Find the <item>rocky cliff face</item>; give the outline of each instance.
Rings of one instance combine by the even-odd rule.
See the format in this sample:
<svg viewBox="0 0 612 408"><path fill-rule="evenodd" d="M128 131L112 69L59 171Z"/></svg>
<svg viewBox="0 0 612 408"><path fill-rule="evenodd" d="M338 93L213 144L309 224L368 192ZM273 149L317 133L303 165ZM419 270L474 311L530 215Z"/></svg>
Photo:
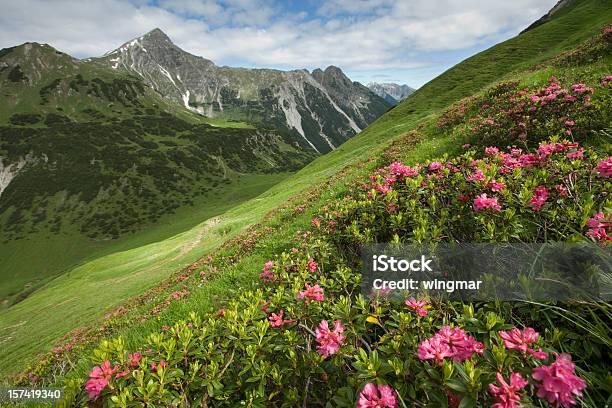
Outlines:
<svg viewBox="0 0 612 408"><path fill-rule="evenodd" d="M361 84L350 81L339 68L331 66L323 71L318 69L311 74L307 70L284 71L268 69L248 69L217 66L211 61L184 51L178 47L158 28L125 44L95 61L105 64L116 70L126 70L141 77L146 83L165 97L182 104L189 109L209 117L222 117L259 123L294 137L302 146L311 148L320 153L330 151L360 131L386 111L391 105Z"/></svg>
<svg viewBox="0 0 612 408"><path fill-rule="evenodd" d="M392 105L396 105L415 91L416 90L406 85L401 85L394 83L369 83L368 86L369 89L376 94Z"/></svg>

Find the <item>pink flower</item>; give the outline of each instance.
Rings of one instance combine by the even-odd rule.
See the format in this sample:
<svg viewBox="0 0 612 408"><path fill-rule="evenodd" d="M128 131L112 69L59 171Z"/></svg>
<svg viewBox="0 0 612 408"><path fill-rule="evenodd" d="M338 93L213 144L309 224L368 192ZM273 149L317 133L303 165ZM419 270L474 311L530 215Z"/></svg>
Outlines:
<svg viewBox="0 0 612 408"><path fill-rule="evenodd" d="M316 270L318 266L316 262L315 262L313 258L310 258L308 262L308 269L311 273L316 271Z"/></svg>
<svg viewBox="0 0 612 408"><path fill-rule="evenodd" d="M304 291L299 291L298 296L299 299L305 298L306 304L308 304L313 300L320 301L324 301L324 292L322 288L317 284L311 286L306 283Z"/></svg>
<svg viewBox="0 0 612 408"><path fill-rule="evenodd" d="M612 240L612 236L607 236L607 229L612 227L612 216L606 217L603 212L598 212L591 218L589 220L587 224L590 228L587 232L587 235L599 241L605 241Z"/></svg>
<svg viewBox="0 0 612 408"><path fill-rule="evenodd" d="M458 327L452 329L448 326L443 326L437 334L450 346L452 352L452 356L455 361L462 361L471 358L474 353L482 354L484 350L484 344L480 342L476 341L476 339L466 334L464 330Z"/></svg>
<svg viewBox="0 0 612 408"><path fill-rule="evenodd" d="M138 366L142 356L140 352L135 352L137 353L129 354L128 355L129 361L128 365L131 367L136 367Z"/></svg>
<svg viewBox="0 0 612 408"><path fill-rule="evenodd" d="M162 331L165 332L166 332L171 328L167 325L163 325L162 327Z"/></svg>
<svg viewBox="0 0 612 408"><path fill-rule="evenodd" d="M435 161L431 163L430 163L428 167L429 170L431 171L435 171L443 167L442 163Z"/></svg>
<svg viewBox="0 0 612 408"><path fill-rule="evenodd" d="M111 369L110 364L108 360L99 366L95 366L90 373L90 375L85 387L90 399L97 399L99 395L106 386L111 379L113 374L118 370L117 366Z"/></svg>
<svg viewBox="0 0 612 408"><path fill-rule="evenodd" d="M501 211L501 206L500 206L496 197L488 198L486 192L475 198L473 205L476 212L481 211L487 209L492 209L496 211Z"/></svg>
<svg viewBox="0 0 612 408"><path fill-rule="evenodd" d="M546 202L549 196L549 190L544 186L539 186L535 189L529 204L532 206L534 211L540 211Z"/></svg>
<svg viewBox="0 0 612 408"><path fill-rule="evenodd" d="M587 231L587 235L592 237L593 238L598 241L605 241L612 240L612 236L608 236L606 230L603 228L592 228Z"/></svg>
<svg viewBox="0 0 612 408"><path fill-rule="evenodd" d="M500 372L497 372L496 377L501 386L497 386L493 384L489 384L490 391L498 402L491 407L494 408L516 408L520 407L520 396L517 392L524 388L529 383L518 373L512 372L510 375L510 384L506 383Z"/></svg>
<svg viewBox="0 0 612 408"><path fill-rule="evenodd" d="M506 186L504 183L498 182L494 180L488 184L488 187L492 190L490 191L497 192L503 190Z"/></svg>
<svg viewBox="0 0 612 408"><path fill-rule="evenodd" d="M591 218L589 220L587 224L590 228L602 228L611 226L612 221L606 221L606 218L603 212L598 212Z"/></svg>
<svg viewBox="0 0 612 408"><path fill-rule="evenodd" d="M466 180L469 181L483 181L485 180L485 176L481 169L477 169L475 172L467 176L466 175Z"/></svg>
<svg viewBox="0 0 612 408"><path fill-rule="evenodd" d="M418 301L413 298L410 298L405 301L406 306L412 309L416 312L418 316L425 317L428 313L426 307L428 304L428 302L424 300L420 300Z"/></svg>
<svg viewBox="0 0 612 408"><path fill-rule="evenodd" d="M499 149L495 147L486 147L485 150L485 154L489 156L497 155L499 153Z"/></svg>
<svg viewBox="0 0 612 408"><path fill-rule="evenodd" d="M86 382L85 389L90 399L93 400L97 399L108 383L108 381L102 378L91 378Z"/></svg>
<svg viewBox="0 0 612 408"><path fill-rule="evenodd" d="M438 162L431 162L427 168L432 171L438 170L442 168L442 163Z"/></svg>
<svg viewBox="0 0 612 408"><path fill-rule="evenodd" d="M583 160L584 150L585 149L581 148L577 150L572 152L567 153L567 158L571 160Z"/></svg>
<svg viewBox="0 0 612 408"><path fill-rule="evenodd" d="M564 146L562 144L558 143L552 143L548 144L544 144L539 146L538 152L544 157L545 157L555 152L563 151L564 150Z"/></svg>
<svg viewBox="0 0 612 408"><path fill-rule="evenodd" d="M367 383L360 393L356 408L398 408L398 403L395 395L395 391L390 385L378 385L371 383Z"/></svg>
<svg viewBox="0 0 612 408"><path fill-rule="evenodd" d="M274 313L271 313L271 314L268 318L272 327L280 327L284 325L285 324L289 324L295 322L295 320L283 320L283 310L281 309L278 314Z"/></svg>
<svg viewBox="0 0 612 408"><path fill-rule="evenodd" d="M568 191L566 187L566 186L560 184L555 186L555 189L559 195L559 196L563 198L568 197Z"/></svg>
<svg viewBox="0 0 612 408"><path fill-rule="evenodd" d="M316 340L319 344L317 347L318 353L325 358L338 352L341 345L346 336L342 334L345 329L340 320L336 320L334 324L334 330L330 331L327 320L322 320L315 332Z"/></svg>
<svg viewBox="0 0 612 408"><path fill-rule="evenodd" d="M534 166L539 163L539 161L538 157L533 154L523 154L525 155L520 155L518 159L518 162L521 167L529 167Z"/></svg>
<svg viewBox="0 0 612 408"><path fill-rule="evenodd" d="M531 349L527 349L528 354L529 354L535 358L541 360L546 360L548 357L548 353L544 352L540 347L537 351Z"/></svg>
<svg viewBox="0 0 612 408"><path fill-rule="evenodd" d="M435 335L430 338L423 341L419 344L418 351L418 356L420 360L433 360L442 366L442 360L447 357L452 357L453 355L451 349L446 341L440 336Z"/></svg>
<svg viewBox="0 0 612 408"><path fill-rule="evenodd" d="M274 280L275 276L270 270L273 266L275 261L269 260L264 265L262 272L259 276L264 282L270 282Z"/></svg>
<svg viewBox="0 0 612 408"><path fill-rule="evenodd" d="M468 149L472 146L468 143L464 144L463 143L463 148L464 148Z"/></svg>
<svg viewBox="0 0 612 408"><path fill-rule="evenodd" d="M583 83L579 83L571 86L571 88L574 92L579 93L589 93L593 92L593 88L588 87L584 84Z"/></svg>
<svg viewBox="0 0 612 408"><path fill-rule="evenodd" d="M558 407L561 406L568 407L576 403L574 396L582 396L582 391L586 386L586 382L574 374L575 367L571 360L571 357L567 354L562 354L557 356L556 361L550 365L537 367L533 369L532 376L536 381L541 381L541 383L536 385L538 390L537 395L540 398L546 398L548 402Z"/></svg>
<svg viewBox="0 0 612 408"><path fill-rule="evenodd" d="M566 126L574 126L575 124L575 122L571 120L567 120L564 122Z"/></svg>
<svg viewBox="0 0 612 408"><path fill-rule="evenodd" d="M116 374L115 378L121 378L126 376L129 375L130 371L129 370L125 370L125 371L120 372Z"/></svg>
<svg viewBox="0 0 612 408"><path fill-rule="evenodd" d="M610 157L599 162L598 166L597 166L596 170L598 174L605 178L609 178L612 174L612 156L610 156Z"/></svg>
<svg viewBox="0 0 612 408"><path fill-rule="evenodd" d="M509 349L519 350L525 353L531 344L535 342L538 339L539 335L533 328L527 327L522 332L519 328L514 328L509 331L499 331L498 333L502 339L505 347Z"/></svg>
<svg viewBox="0 0 612 408"><path fill-rule="evenodd" d="M474 353L482 354L484 350L484 344L480 342L468 335L460 328L454 328L452 329L448 326L444 326L432 337L421 342L418 349L418 353L419 359L424 360L432 359L441 364L444 357L450 357L459 362L471 358Z"/></svg>

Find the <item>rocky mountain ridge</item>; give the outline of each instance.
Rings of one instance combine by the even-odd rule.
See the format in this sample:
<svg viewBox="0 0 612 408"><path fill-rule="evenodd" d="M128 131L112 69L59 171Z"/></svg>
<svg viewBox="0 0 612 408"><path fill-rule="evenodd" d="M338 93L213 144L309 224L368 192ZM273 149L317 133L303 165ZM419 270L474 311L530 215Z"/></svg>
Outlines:
<svg viewBox="0 0 612 408"><path fill-rule="evenodd" d="M349 79L338 67L330 66L324 70L316 69L311 73L306 70L283 71L271 69L252 69L217 66L212 61L189 53L176 46L164 32L156 28L148 33L130 41L100 58L92 59L93 62L105 64L115 70L124 70L141 77L143 81L166 98L178 103L195 112L208 117L227 118L265 124L283 133L292 134L302 141L303 145L322 153L332 150L367 126L385 112L391 105L364 86Z"/></svg>
<svg viewBox="0 0 612 408"><path fill-rule="evenodd" d="M407 85L402 85L395 83L379 83L371 82L366 86L373 92L382 98L388 103L394 106L416 91L417 90Z"/></svg>

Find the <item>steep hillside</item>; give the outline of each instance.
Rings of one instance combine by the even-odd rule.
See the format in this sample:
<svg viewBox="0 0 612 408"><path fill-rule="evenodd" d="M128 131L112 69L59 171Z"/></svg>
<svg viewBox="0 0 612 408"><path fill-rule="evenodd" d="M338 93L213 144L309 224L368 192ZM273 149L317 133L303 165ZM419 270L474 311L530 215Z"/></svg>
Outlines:
<svg viewBox="0 0 612 408"><path fill-rule="evenodd" d="M337 67L328 67L325 71L315 70L311 75L307 70L285 71L265 69L248 69L216 66L212 61L188 53L173 44L169 37L159 29L154 30L127 43L99 59L93 59L91 63L100 63L117 70L124 70L140 77L163 96L207 117L219 117L264 124L294 138L321 153L329 152L363 129L387 110L390 105L360 84L351 82Z"/></svg>
<svg viewBox="0 0 612 408"><path fill-rule="evenodd" d="M596 170L604 157L596 145L585 148L585 161L568 162L567 152L578 154L568 142L552 155L545 168L527 167L525 173L504 175L510 194L500 193L504 212L475 214L472 204L453 199L459 187L474 195L478 190L463 178L444 178L454 166L467 175L474 157L480 158L483 172L498 169L497 157L483 158L484 145L507 146L507 139L481 140L479 127L484 115L502 115L498 134L489 128L487 138L512 134L514 122L502 114L527 86L526 99L551 87L550 76L559 77L560 88L581 102L556 111L541 110L545 123L528 143L529 154L538 155L538 143L548 137L567 137L566 130L576 130L577 138L588 143L588 135L605 135L610 124L609 108L610 38L600 34L605 22L605 8L597 1L578 1L573 5L580 18L565 14L526 33L479 55L480 65L464 62L453 69L476 80L476 89L448 73L428 84L429 98L422 107L411 103L417 93L356 137L261 196L225 214L214 228L214 242L204 241L201 250L203 256L145 294L127 300L104 319L93 311L121 303L118 298L88 299L87 309L63 304L80 292L67 277L35 294L0 319L6 350L0 358L6 373L23 367L22 361L37 351L50 349L49 339L85 322L89 322L58 342L60 346L17 378L23 384L59 384L67 386L66 405L86 403L90 398L117 403L124 397L141 401L144 393L161 405L197 400L216 406L258 405L323 406L326 401L339 406L354 406L366 382L386 383L408 407L427 400L433 407L460 403L464 406L489 406L495 401L486 384L496 382L495 369L500 363L504 376L537 363L533 357L502 348L499 331L534 325L542 337L537 344L550 353L561 351L572 353L578 375L588 381L584 406L604 406L606 395L606 355L612 345L607 324L612 312L605 305L585 304L565 309L557 305L509 304L453 304L412 305L415 310L383 300L366 301L356 296L360 279L357 260L339 249L368 242L368 238L386 239L390 230L409 243L418 229L427 240L452 238L502 240L509 227L524 224L531 227L511 232L530 242L545 232L559 238L591 239L586 227L588 219L609 206L603 175ZM418 345L443 325L451 323L469 333L474 345L487 342L484 356L475 348L467 361L454 363L445 358L442 369L428 358L416 359ZM137 294L138 273L159 263L159 259L147 260L144 247L109 262L94 280L87 280L87 270L74 270L74 277L88 283L88 294L127 277ZM552 183L567 173L547 177L554 168L579 172L583 181L593 176L594 182L577 185L577 209L568 210L556 194L541 214L529 203L536 183ZM388 196L376 193L393 160L405 161L400 170L419 162L417 178ZM528 48L529 40L553 36L568 54L527 55L525 62L515 62L507 46ZM70 309L73 321L62 320L60 330L42 324L32 327L18 324L34 311L43 311L50 305L57 305L45 317L50 318ZM342 323L330 329L338 335L329 355L314 351L327 331L320 321ZM112 377L112 387L95 388L96 369L107 362L122 375ZM490 60L498 76L480 79L492 54L507 57L506 65ZM558 230L551 218L556 210L569 220ZM570 86L582 82L594 91L581 94ZM121 260L142 256L129 268L120 268ZM450 98L443 90L451 82L460 89ZM576 117L577 128L567 129L566 118L570 113ZM545 220L546 229L535 229L532 221ZM464 155L462 145L468 141L476 147ZM304 286L318 284L325 296ZM45 333L45 338L32 342L33 333ZM519 223L506 222L513 211ZM451 104L466 95L465 103ZM595 35L594 42L578 44ZM588 218L579 220L574 210ZM248 224L255 224L236 238ZM120 336L120 340L97 342ZM446 169L431 165L434 160ZM233 236L223 247L218 244Z"/></svg>

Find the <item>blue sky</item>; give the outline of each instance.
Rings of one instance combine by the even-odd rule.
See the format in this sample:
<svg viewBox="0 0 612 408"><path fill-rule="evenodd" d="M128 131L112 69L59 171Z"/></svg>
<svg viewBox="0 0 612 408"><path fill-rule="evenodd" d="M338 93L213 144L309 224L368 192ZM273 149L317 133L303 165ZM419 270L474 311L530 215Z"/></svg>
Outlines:
<svg viewBox="0 0 612 408"><path fill-rule="evenodd" d="M515 35L550 9L557 0L327 0L282 1L262 0L25 0L0 0L0 48L30 41L47 43L78 58L101 55L157 27L166 32L176 44L187 51L210 59L219 65L287 69L311 69L333 65L339 66L355 81L396 82L418 87L465 58Z"/></svg>

